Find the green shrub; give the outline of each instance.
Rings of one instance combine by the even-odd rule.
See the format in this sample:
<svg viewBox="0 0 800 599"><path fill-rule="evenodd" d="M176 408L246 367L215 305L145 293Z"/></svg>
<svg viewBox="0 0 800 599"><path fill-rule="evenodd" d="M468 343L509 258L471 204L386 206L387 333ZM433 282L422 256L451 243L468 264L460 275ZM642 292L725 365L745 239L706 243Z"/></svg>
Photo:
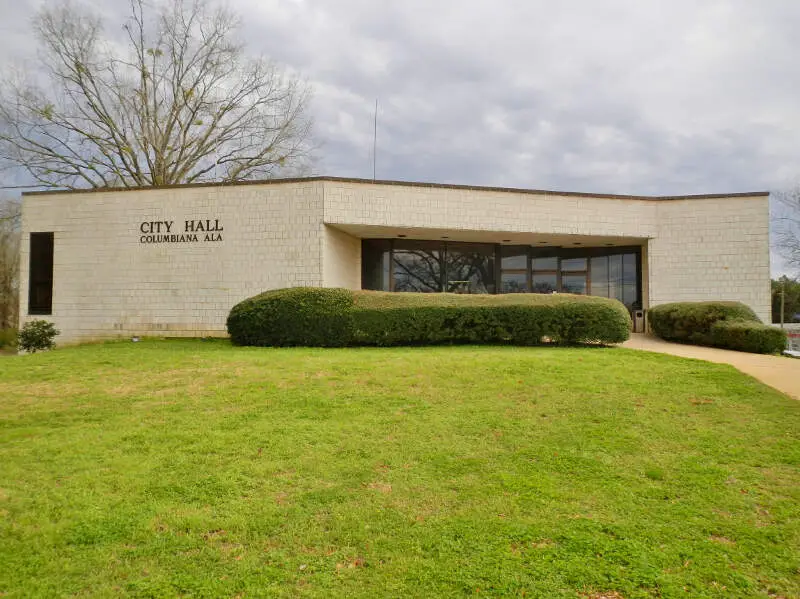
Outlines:
<svg viewBox="0 0 800 599"><path fill-rule="evenodd" d="M505 343L519 345L534 345L550 342L570 344L591 342L618 343L628 339L631 326L629 314L622 304L613 300L584 296L521 294L497 295L478 295L395 293L360 291L354 292L340 289L296 288L268 292L246 300L234 307L228 319L228 330L234 343L242 345L286 346L291 345L324 346L362 345L383 346L482 343Z"/></svg>
<svg viewBox="0 0 800 599"><path fill-rule="evenodd" d="M352 292L342 289L297 287L266 292L241 302L232 309L227 320L227 328L234 344L260 346L313 346L328 347L345 346L350 343L352 327L351 310L353 303Z"/></svg>
<svg viewBox="0 0 800 599"><path fill-rule="evenodd" d="M17 342L18 333L16 329L10 328L8 329L0 329L0 349L11 348L16 348L18 340Z"/></svg>
<svg viewBox="0 0 800 599"><path fill-rule="evenodd" d="M648 315L650 326L655 334L666 340L725 348L756 353L771 353L782 352L786 347L787 335L779 329L762 324L753 311L745 305L737 302L687 302L660 305L648 311Z"/></svg>
<svg viewBox="0 0 800 599"><path fill-rule="evenodd" d="M18 342L19 348L29 353L34 353L37 351L54 349L55 345L54 338L61 333L55 327L53 323L43 320L33 320L25 323L18 335Z"/></svg>
<svg viewBox="0 0 800 599"><path fill-rule="evenodd" d="M630 318L625 307L614 301L565 295L552 296L532 295L480 296L437 294L395 294L365 295L356 293L353 340L360 345L417 345L475 343L507 343L517 345L537 345L546 341L569 344L588 342L617 343L627 339L630 331Z"/></svg>
<svg viewBox="0 0 800 599"><path fill-rule="evenodd" d="M714 346L741 351L766 354L783 352L787 345L787 335L784 330L757 322L737 320L715 322L711 328L712 342Z"/></svg>
<svg viewBox="0 0 800 599"><path fill-rule="evenodd" d="M721 302L688 302L664 304L651 308L648 312L648 319L653 332L658 336L666 340L703 345L713 345L711 330L712 325L719 321L739 320L743 321L760 322L754 312L747 306L738 302Z"/></svg>

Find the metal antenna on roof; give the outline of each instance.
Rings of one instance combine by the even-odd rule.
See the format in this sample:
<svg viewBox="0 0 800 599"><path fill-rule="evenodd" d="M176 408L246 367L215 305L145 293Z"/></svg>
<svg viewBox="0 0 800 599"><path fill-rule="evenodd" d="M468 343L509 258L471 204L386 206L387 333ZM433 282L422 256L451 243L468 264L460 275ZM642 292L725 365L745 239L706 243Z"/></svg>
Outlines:
<svg viewBox="0 0 800 599"><path fill-rule="evenodd" d="M376 163L377 141L377 123L378 101L377 97L375 101L374 124L373 149L373 181L377 180L376 179Z"/></svg>

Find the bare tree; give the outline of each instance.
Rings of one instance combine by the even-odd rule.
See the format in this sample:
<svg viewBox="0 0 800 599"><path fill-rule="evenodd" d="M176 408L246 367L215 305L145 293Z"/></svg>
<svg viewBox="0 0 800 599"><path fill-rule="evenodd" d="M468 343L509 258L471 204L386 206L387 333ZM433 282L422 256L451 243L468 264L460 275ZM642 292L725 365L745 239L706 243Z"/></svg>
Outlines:
<svg viewBox="0 0 800 599"><path fill-rule="evenodd" d="M162 185L210 180L235 181L293 173L309 165L311 120L308 114L309 86L265 58L249 58L236 36L241 20L227 9L209 5L206 0L168 0L146 15L150 2L131 0L131 13L124 26L124 40L107 39L100 20L68 2L43 8L34 21L36 36L41 45L42 77L7 77L0 85L0 158L23 169L42 186L65 188Z"/></svg>
<svg viewBox="0 0 800 599"><path fill-rule="evenodd" d="M779 254L785 259L788 266L797 269L800 273L800 184L791 189L773 193L773 195L777 201L775 219L775 246Z"/></svg>
<svg viewBox="0 0 800 599"><path fill-rule="evenodd" d="M16 328L18 311L20 234L21 204L17 199L11 199L0 197L0 330L11 328Z"/></svg>

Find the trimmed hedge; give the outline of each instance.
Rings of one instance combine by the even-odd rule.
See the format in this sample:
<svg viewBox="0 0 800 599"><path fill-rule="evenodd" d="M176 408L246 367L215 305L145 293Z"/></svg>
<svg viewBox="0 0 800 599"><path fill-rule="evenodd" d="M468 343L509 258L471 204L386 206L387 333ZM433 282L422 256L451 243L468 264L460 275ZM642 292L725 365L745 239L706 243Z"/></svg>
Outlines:
<svg viewBox="0 0 800 599"><path fill-rule="evenodd" d="M267 292L236 305L228 316L227 326L233 342L238 345L277 346L319 346L328 347L352 345L382 346L481 343L536 345L548 342L566 344L589 343L618 343L628 339L631 326L630 316L622 304L614 300L586 296L525 294L479 295L395 293L319 288L292 288Z"/></svg>
<svg viewBox="0 0 800 599"><path fill-rule="evenodd" d="M784 330L757 322L741 321L720 321L713 324L711 328L712 341L714 346L748 352L766 354L783 352L787 345L787 335Z"/></svg>
<svg viewBox="0 0 800 599"><path fill-rule="evenodd" d="M666 340L699 345L713 346L755 353L774 353L783 351L786 346L786 335L784 331L763 324L749 307L739 302L684 302L659 305L649 310L648 315L650 326L656 335Z"/></svg>
<svg viewBox="0 0 800 599"><path fill-rule="evenodd" d="M238 345L265 346L303 346L336 347L349 345L352 334L352 317L353 293L344 289L314 288L289 288L266 292L241 302L232 309L227 319L227 328L233 342Z"/></svg>
<svg viewBox="0 0 800 599"><path fill-rule="evenodd" d="M647 314L651 328L656 335L666 340L703 345L712 345L711 326L718 321L740 320L759 323L759 319L749 307L739 302L687 302L663 304L650 309Z"/></svg>

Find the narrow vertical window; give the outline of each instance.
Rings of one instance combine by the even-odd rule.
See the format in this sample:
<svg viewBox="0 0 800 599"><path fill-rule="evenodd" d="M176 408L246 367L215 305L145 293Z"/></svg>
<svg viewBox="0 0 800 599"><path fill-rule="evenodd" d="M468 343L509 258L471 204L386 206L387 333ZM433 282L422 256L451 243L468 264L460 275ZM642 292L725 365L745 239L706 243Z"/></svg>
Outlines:
<svg viewBox="0 0 800 599"><path fill-rule="evenodd" d="M28 313L32 315L52 315L53 273L54 235L51 231L46 233L30 233L29 294Z"/></svg>

